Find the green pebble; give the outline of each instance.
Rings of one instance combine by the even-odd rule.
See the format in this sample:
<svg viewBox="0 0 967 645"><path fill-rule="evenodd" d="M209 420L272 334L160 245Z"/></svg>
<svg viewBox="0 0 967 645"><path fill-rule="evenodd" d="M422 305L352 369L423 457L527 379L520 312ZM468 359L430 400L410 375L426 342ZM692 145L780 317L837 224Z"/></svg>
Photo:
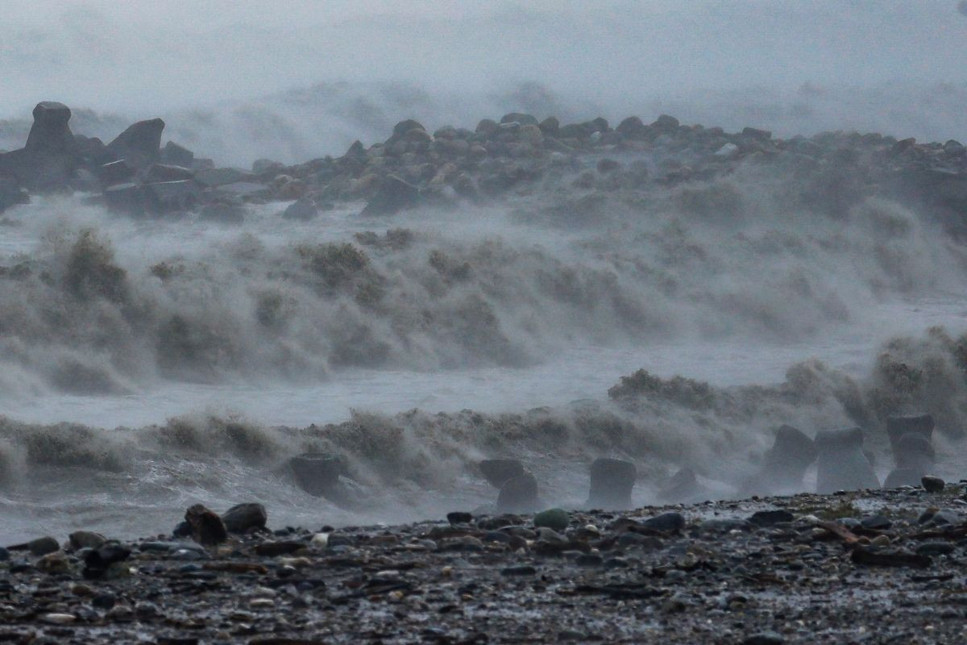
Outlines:
<svg viewBox="0 0 967 645"><path fill-rule="evenodd" d="M555 531L561 532L565 530L569 523L569 515L565 510L558 508L552 508L539 513L535 514L533 521L535 527L547 527Z"/></svg>

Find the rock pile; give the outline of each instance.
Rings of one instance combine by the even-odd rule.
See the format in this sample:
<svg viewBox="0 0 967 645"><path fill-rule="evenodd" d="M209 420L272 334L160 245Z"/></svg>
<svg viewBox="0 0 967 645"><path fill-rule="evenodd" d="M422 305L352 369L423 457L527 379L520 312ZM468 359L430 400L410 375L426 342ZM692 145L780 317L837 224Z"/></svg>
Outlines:
<svg viewBox="0 0 967 645"><path fill-rule="evenodd" d="M773 167L796 178L804 188L789 197L820 213L841 214L870 195L884 195L929 207L952 234L967 235L967 151L958 141L923 144L882 135L835 132L781 140L765 130L748 127L735 134L721 128L682 124L665 114L649 124L632 115L614 127L603 117L571 125L518 112L480 121L473 130L446 126L431 132L412 118L397 124L388 140L367 146L357 140L340 158L326 157L290 166L259 159L249 171L217 167L172 141L160 147L164 124L159 118L136 123L110 143L74 134L69 129L70 109L59 103L43 102L34 109L35 122L24 148L0 155L0 210L22 202L32 193L73 190L93 192L111 208L134 214L173 214L192 210L215 221L238 222L243 218L242 205L248 202L293 201L283 212L286 219L306 220L337 202L365 202L364 215L386 215L415 206L485 201L568 186L582 195L635 193L654 188L715 179L749 163Z"/></svg>

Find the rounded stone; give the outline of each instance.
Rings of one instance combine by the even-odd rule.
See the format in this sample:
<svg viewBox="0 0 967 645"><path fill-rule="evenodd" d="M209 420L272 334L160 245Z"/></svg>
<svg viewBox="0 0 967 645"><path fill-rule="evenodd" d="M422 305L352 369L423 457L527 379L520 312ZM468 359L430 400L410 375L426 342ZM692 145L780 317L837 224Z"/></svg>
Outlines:
<svg viewBox="0 0 967 645"><path fill-rule="evenodd" d="M534 516L533 521L535 527L546 527L558 532L564 531L567 527L569 523L569 515L565 510L558 508L553 508L538 513Z"/></svg>

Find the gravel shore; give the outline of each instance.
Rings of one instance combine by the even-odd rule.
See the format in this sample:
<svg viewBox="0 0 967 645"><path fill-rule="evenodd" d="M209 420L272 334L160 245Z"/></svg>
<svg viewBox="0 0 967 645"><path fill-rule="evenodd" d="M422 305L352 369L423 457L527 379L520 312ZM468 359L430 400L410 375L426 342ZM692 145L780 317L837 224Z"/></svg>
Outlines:
<svg viewBox="0 0 967 645"><path fill-rule="evenodd" d="M269 530L257 504L254 518L229 527L243 532L218 535L218 516L202 508L215 525L193 522L193 537L164 535L127 542L110 541L95 533L77 532L64 544L47 537L0 551L0 643L224 643L277 644L349 642L409 643L572 642L759 643L962 643L967 631L963 561L967 535L962 485L948 485L936 493L917 488L764 498L644 508L624 512L551 510L532 515L477 516L455 511L445 519L393 526Z"/></svg>

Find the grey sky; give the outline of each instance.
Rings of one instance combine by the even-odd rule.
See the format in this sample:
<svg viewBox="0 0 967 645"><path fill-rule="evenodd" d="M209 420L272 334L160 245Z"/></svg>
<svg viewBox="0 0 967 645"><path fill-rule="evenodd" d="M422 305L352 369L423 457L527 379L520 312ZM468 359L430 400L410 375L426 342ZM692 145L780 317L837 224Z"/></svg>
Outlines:
<svg viewBox="0 0 967 645"><path fill-rule="evenodd" d="M510 80L538 80L555 89L578 90L607 98L634 95L674 94L701 88L722 89L760 84L781 89L798 87L801 83L867 85L890 80L963 82L967 19L957 12L954 0L744 0L678 2L609 0L577 1L546 0L481 2L290 0L282 2L170 0L161 3L138 0L2 1L4 21L0 29L0 60L5 86L0 112L14 111L40 97L56 94L101 108L133 108L142 104L183 106L223 97L244 98L325 80L403 80L460 91Z"/></svg>

